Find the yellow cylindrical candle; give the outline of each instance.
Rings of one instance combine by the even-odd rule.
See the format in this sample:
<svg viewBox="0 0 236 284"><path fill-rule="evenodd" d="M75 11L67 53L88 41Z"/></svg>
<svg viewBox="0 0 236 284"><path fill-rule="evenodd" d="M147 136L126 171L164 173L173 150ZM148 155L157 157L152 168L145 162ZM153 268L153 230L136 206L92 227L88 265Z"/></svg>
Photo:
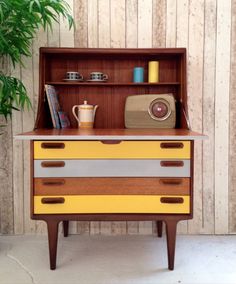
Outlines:
<svg viewBox="0 0 236 284"><path fill-rule="evenodd" d="M159 82L159 62L157 61L149 61L148 66L148 82L151 83L155 83Z"/></svg>

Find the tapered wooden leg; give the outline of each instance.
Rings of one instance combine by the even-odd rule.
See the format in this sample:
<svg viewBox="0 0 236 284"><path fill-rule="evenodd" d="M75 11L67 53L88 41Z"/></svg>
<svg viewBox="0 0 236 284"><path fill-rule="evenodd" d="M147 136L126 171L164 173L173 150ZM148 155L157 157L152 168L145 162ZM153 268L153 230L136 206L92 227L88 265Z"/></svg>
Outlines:
<svg viewBox="0 0 236 284"><path fill-rule="evenodd" d="M49 249L50 265L50 269L53 270L56 268L56 259L57 251L58 233L58 228L59 222L54 220L47 220L48 236Z"/></svg>
<svg viewBox="0 0 236 284"><path fill-rule="evenodd" d="M157 226L157 233L158 237L162 237L163 227L163 222L162 221L158 221L156 222Z"/></svg>
<svg viewBox="0 0 236 284"><path fill-rule="evenodd" d="M69 223L69 221L63 221L63 227L64 237L68 237Z"/></svg>
<svg viewBox="0 0 236 284"><path fill-rule="evenodd" d="M174 268L175 249L176 240L176 236L177 220L167 220L165 221L166 225L167 245L168 255L168 266L169 270L173 270Z"/></svg>

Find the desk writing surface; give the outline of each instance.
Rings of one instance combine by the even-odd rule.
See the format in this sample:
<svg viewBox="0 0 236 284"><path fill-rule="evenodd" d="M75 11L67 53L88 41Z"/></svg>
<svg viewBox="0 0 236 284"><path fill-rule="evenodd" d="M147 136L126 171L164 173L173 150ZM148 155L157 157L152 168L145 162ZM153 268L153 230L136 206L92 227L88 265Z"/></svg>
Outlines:
<svg viewBox="0 0 236 284"><path fill-rule="evenodd" d="M207 139L207 136L187 129L76 129L38 129L15 136L16 139L25 140L106 140L104 139L111 140L200 140Z"/></svg>

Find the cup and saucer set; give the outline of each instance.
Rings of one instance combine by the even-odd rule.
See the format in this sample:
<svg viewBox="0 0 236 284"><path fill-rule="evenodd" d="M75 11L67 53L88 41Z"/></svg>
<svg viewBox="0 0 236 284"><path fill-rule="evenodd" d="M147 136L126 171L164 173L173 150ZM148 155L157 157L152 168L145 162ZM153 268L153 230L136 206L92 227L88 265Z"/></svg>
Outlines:
<svg viewBox="0 0 236 284"><path fill-rule="evenodd" d="M101 72L91 72L88 80L85 81L90 82L106 82L108 79L108 75ZM66 78L63 79L63 81L69 81L67 82L74 81L83 82L84 80L83 75L78 72L72 71L70 71L66 73Z"/></svg>
<svg viewBox="0 0 236 284"><path fill-rule="evenodd" d="M82 75L78 72L72 71L70 71L66 73L66 78L63 79L63 81L82 81L80 82L84 81L84 79Z"/></svg>
<svg viewBox="0 0 236 284"><path fill-rule="evenodd" d="M106 82L108 79L108 75L101 72L91 72L90 75L90 79L86 80L89 82Z"/></svg>

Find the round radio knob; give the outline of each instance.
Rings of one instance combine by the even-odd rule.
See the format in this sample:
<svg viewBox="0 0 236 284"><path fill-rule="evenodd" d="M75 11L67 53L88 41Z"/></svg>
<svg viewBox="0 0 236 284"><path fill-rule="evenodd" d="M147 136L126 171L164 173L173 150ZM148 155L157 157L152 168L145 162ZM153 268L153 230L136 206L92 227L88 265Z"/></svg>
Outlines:
<svg viewBox="0 0 236 284"><path fill-rule="evenodd" d="M164 102L160 101L159 102L155 102L152 106L151 108L151 112L155 117L160 119L165 117L168 113L169 111L168 107Z"/></svg>

